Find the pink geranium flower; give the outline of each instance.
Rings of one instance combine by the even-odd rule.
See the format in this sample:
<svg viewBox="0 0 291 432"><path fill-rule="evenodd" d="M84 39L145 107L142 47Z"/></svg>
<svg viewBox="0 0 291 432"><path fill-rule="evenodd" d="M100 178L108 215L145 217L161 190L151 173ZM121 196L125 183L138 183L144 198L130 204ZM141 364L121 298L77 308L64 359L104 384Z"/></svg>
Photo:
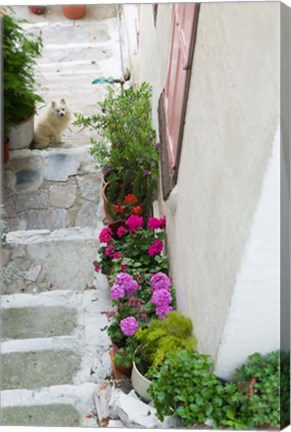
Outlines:
<svg viewBox="0 0 291 432"><path fill-rule="evenodd" d="M129 296L133 294L137 291L139 287L137 282L132 278L132 276L126 273L122 272L121 272L115 277L114 284L119 286L123 288L124 294Z"/></svg>
<svg viewBox="0 0 291 432"><path fill-rule="evenodd" d="M127 232L128 234L128 230L124 227L122 226L118 228L117 231L117 236L119 237L123 237Z"/></svg>
<svg viewBox="0 0 291 432"><path fill-rule="evenodd" d="M125 292L123 287L117 284L113 284L110 290L112 299L115 300L122 298L125 296Z"/></svg>
<svg viewBox="0 0 291 432"><path fill-rule="evenodd" d="M148 250L148 254L151 256L159 255L162 252L163 248L163 244L161 240L156 240L149 246Z"/></svg>
<svg viewBox="0 0 291 432"><path fill-rule="evenodd" d="M160 220L160 229L165 229L166 225L166 216L163 216Z"/></svg>
<svg viewBox="0 0 291 432"><path fill-rule="evenodd" d="M166 289L155 290L151 298L151 301L154 305L159 306L169 306L172 300L170 292Z"/></svg>
<svg viewBox="0 0 291 432"><path fill-rule="evenodd" d="M158 317L163 318L167 318L169 312L173 311L173 307L165 305L161 305L163 306L158 306L156 309L156 313Z"/></svg>
<svg viewBox="0 0 291 432"><path fill-rule="evenodd" d="M126 222L131 232L135 233L137 228L143 226L144 221L143 218L143 217L136 215L131 215L127 220Z"/></svg>
<svg viewBox="0 0 291 432"><path fill-rule="evenodd" d="M120 327L122 331L125 335L129 337L133 335L137 331L139 326L137 321L135 317L131 316L127 317L120 321Z"/></svg>
<svg viewBox="0 0 291 432"><path fill-rule="evenodd" d="M160 220L154 217L153 217L149 219L147 225L149 228L154 230L160 228Z"/></svg>
<svg viewBox="0 0 291 432"><path fill-rule="evenodd" d="M109 258L113 258L114 250L114 246L112 244L108 244L106 248L104 253L106 257L107 256Z"/></svg>
<svg viewBox="0 0 291 432"><path fill-rule="evenodd" d="M163 217L159 219L154 217L153 217L148 220L148 225L147 223L148 228L155 230L156 229L164 229L166 225L166 216Z"/></svg>
<svg viewBox="0 0 291 432"><path fill-rule="evenodd" d="M111 241L112 237L112 231L110 227L105 227L101 232L99 236L99 239L101 243L107 243L107 244Z"/></svg>

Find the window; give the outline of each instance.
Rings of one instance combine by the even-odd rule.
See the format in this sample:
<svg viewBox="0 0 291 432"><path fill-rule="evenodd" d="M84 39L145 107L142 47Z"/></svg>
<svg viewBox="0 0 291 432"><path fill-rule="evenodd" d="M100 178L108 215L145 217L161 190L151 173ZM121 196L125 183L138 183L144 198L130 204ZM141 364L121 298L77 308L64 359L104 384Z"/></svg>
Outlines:
<svg viewBox="0 0 291 432"><path fill-rule="evenodd" d="M169 63L165 89L162 95L159 108L160 118L160 126L165 129L161 133L162 159L162 169L165 164L169 166L164 168L165 176L170 176L170 179L164 179L164 183L167 183L163 189L164 200L169 194L171 189L177 181L177 177L180 154L183 132L183 126L185 117L188 89L189 85L194 45L198 17L199 3L177 3L173 6L172 29L172 37L170 50ZM162 114L161 110L165 111Z"/></svg>

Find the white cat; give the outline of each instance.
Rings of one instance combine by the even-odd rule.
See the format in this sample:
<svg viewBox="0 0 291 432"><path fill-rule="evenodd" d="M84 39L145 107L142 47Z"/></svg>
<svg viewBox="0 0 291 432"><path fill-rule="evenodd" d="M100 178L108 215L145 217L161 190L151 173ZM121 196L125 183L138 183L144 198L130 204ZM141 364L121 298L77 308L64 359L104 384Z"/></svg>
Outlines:
<svg viewBox="0 0 291 432"><path fill-rule="evenodd" d="M49 107L46 112L42 115L36 123L35 127L34 136L34 148L43 149L48 147L54 143L59 144L63 143L62 138L62 133L69 125L70 121L72 117L69 109L64 99L61 99L59 102L52 101Z"/></svg>

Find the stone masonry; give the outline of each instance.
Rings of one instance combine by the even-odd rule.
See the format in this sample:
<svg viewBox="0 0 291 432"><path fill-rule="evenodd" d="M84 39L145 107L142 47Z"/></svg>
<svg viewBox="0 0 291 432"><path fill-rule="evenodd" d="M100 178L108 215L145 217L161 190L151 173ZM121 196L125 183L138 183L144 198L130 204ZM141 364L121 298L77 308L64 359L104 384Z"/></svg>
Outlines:
<svg viewBox="0 0 291 432"><path fill-rule="evenodd" d="M97 258L98 236L103 226L103 214L100 196L102 178L90 153L90 133L72 125L64 135L65 143L59 147L41 151L28 149L10 151L10 161L4 166L4 202L9 232L7 239L8 247L2 250L1 318L2 330L1 355L1 425L40 426L83 426L98 427L94 404L94 393L100 384L112 374L109 352L110 342L104 329L108 323L105 312L111 308L107 280L104 276L94 273L93 261ZM98 76L122 76L120 53L120 37L115 5L88 5L86 17L78 21L71 21L64 17L60 6L48 6L44 16L31 15L26 6L14 6L17 16L28 19L25 30L42 34L44 43L43 55L36 70L37 78L41 85L40 92L48 104L52 100L65 98L72 112L91 114L95 110L97 101L103 98L106 89L104 85L93 86L91 82Z"/></svg>

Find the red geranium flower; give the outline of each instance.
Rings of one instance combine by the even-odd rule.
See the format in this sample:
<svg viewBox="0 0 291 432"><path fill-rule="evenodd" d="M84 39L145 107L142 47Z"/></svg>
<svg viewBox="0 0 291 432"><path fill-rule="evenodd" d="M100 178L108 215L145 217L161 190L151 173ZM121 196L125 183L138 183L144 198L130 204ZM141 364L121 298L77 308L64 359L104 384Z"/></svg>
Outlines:
<svg viewBox="0 0 291 432"><path fill-rule="evenodd" d="M137 215L135 214L141 214L142 213L142 209L141 206L136 206L138 207L133 208L132 214L133 214Z"/></svg>
<svg viewBox="0 0 291 432"><path fill-rule="evenodd" d="M138 201L137 197L133 194L129 194L125 197L124 201L129 204L134 204L138 202Z"/></svg>
<svg viewBox="0 0 291 432"><path fill-rule="evenodd" d="M118 201L117 205L118 207L119 212L122 213L124 212L125 208L121 203L121 202Z"/></svg>

